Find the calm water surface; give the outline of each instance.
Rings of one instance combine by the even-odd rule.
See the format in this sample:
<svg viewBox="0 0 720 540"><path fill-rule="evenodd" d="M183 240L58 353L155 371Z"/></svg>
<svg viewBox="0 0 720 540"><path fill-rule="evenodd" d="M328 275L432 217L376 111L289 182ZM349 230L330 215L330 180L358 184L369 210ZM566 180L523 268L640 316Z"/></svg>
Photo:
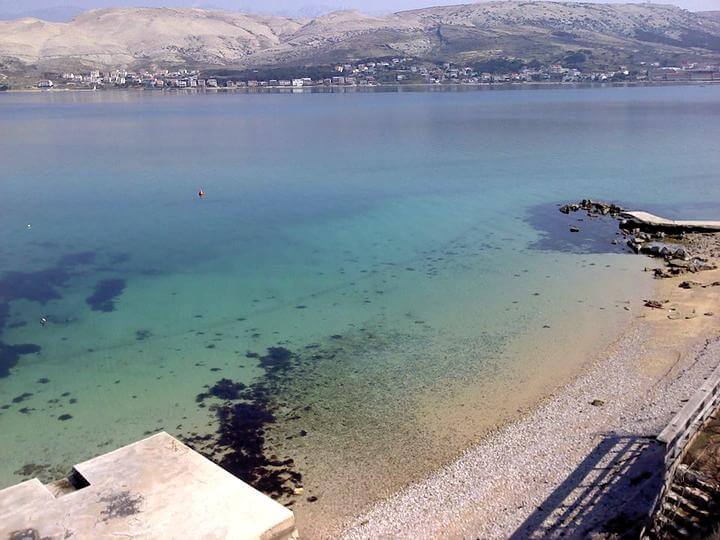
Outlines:
<svg viewBox="0 0 720 540"><path fill-rule="evenodd" d="M585 227L573 236L555 203L587 197L604 198L674 216L717 218L720 205L720 86L493 91L455 93L248 95L170 95L158 93L61 93L0 95L0 486L35 476L47 481L64 475L73 464L164 428L297 511L302 523L321 536L344 515L440 465L492 427L577 371L591 352L611 340L628 315L622 308L648 290L643 261L610 244L615 225Z"/></svg>

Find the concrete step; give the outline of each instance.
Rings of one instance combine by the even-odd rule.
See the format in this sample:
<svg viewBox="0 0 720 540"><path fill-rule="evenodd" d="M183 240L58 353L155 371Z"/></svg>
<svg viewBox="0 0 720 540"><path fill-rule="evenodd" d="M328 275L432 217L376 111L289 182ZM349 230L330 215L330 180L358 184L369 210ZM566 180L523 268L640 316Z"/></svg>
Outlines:
<svg viewBox="0 0 720 540"><path fill-rule="evenodd" d="M672 505L680 508L689 514L700 519L705 519L713 515L709 509L698 505L673 491L668 491L666 498L668 502Z"/></svg>
<svg viewBox="0 0 720 540"><path fill-rule="evenodd" d="M681 508L666 501L664 502L662 507L663 511L663 515L680 527L690 532L700 532L703 528L701 520L685 511Z"/></svg>
<svg viewBox="0 0 720 540"><path fill-rule="evenodd" d="M713 508L716 504L712 497L704 491L694 487L680 485L673 483L670 487L669 491L673 492L678 496L686 499L701 508Z"/></svg>
<svg viewBox="0 0 720 540"><path fill-rule="evenodd" d="M705 492L712 497L715 498L720 494L720 489L713 482L703 478L696 472L688 469L686 465L680 465L675 476L674 482L679 484L696 488Z"/></svg>
<svg viewBox="0 0 720 540"><path fill-rule="evenodd" d="M661 512L656 515L654 531L656 538L690 538L692 533L684 527L676 523Z"/></svg>

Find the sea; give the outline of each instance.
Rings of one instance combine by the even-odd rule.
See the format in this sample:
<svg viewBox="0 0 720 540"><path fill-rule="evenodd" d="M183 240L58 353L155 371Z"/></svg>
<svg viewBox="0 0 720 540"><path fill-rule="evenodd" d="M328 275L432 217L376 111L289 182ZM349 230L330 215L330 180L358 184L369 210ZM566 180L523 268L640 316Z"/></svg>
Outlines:
<svg viewBox="0 0 720 540"><path fill-rule="evenodd" d="M350 516L448 462L502 424L521 415L580 372L618 338L652 288L648 259L628 252L614 219L559 213L558 205L590 197L674 217L718 219L720 208L720 85L688 86L526 88L461 91L380 91L325 93L179 93L147 91L0 93L0 488L34 477L49 482L66 476L74 464L164 430L294 511L310 537L330 536Z"/></svg>

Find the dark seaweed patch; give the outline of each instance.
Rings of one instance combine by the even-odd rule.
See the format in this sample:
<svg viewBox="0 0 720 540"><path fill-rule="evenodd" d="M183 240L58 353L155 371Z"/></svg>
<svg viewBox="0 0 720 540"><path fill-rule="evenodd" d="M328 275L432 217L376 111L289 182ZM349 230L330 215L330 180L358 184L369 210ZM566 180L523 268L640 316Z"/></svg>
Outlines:
<svg viewBox="0 0 720 540"><path fill-rule="evenodd" d="M530 244L530 249L545 251L555 251L571 253L620 253L628 251L624 242L611 243L619 229L617 220L609 215L605 216L597 215L591 217L581 212L564 214L558 211L559 204L542 204L530 208L526 220L540 235L539 239ZM570 232L570 226L580 228L579 232Z"/></svg>
<svg viewBox="0 0 720 540"><path fill-rule="evenodd" d="M68 414L63 414L58 417L58 420L62 421L66 421L70 419L72 419L72 415Z"/></svg>
<svg viewBox="0 0 720 540"><path fill-rule="evenodd" d="M115 310L115 299L123 293L126 283L124 279L108 279L98 282L92 295L86 299L86 303L91 306L92 311L111 312Z"/></svg>
<svg viewBox="0 0 720 540"><path fill-rule="evenodd" d="M84 266L93 264L96 259L96 252L92 251L87 251L83 252L79 252L66 255L59 260L59 266L67 268L67 267Z"/></svg>
<svg viewBox="0 0 720 540"><path fill-rule="evenodd" d="M226 378L220 380L206 392L198 394L196 398L196 402L201 402L205 399L212 396L224 400L237 400L241 397L240 392L248 388L243 383L235 382Z"/></svg>
<svg viewBox="0 0 720 540"><path fill-rule="evenodd" d="M61 298L59 289L64 287L73 274L70 270L77 266L87 264L94 259L94 254L84 253L72 254L62 257L55 266L42 270L30 272L5 272L0 279L0 378L8 377L11 369L17 365L20 356L41 352L41 348L37 345L31 344L11 345L3 342L1 338L7 325L10 314L10 302L23 299L43 304Z"/></svg>
<svg viewBox="0 0 720 540"><path fill-rule="evenodd" d="M272 373L286 371L292 367L292 362L295 358L292 352L283 347L270 347L267 354L261 357L260 358L260 365L265 369L267 373Z"/></svg>
<svg viewBox="0 0 720 540"><path fill-rule="evenodd" d="M259 364L265 371L265 376L249 387L226 379L221 380L206 392L199 394L196 399L203 406L202 402L211 395L225 400L221 405L213 406L219 426L214 437L200 436L196 434L185 438L185 442L216 462L225 469L265 493L278 498L292 495L296 486L302 481L302 475L291 468L294 463L291 459L280 460L275 456L266 456L265 431L268 425L275 423L277 404L271 399L280 380L299 360L296 354L283 347L270 347L264 356L259 357ZM249 353L248 357L258 357Z"/></svg>
<svg viewBox="0 0 720 540"><path fill-rule="evenodd" d="M33 301L43 304L61 298L58 288L63 287L72 275L62 267L57 267L33 272L6 272L0 282L0 301L7 302L22 299Z"/></svg>
<svg viewBox="0 0 720 540"><path fill-rule="evenodd" d="M217 445L231 450L220 459L220 465L231 473L243 478L262 491L276 496L280 496L287 492L282 476L283 470L273 469L279 463L270 461L264 454L264 430L267 425L275 422L277 418L263 404L250 402L228 405L221 407L217 410L217 417L220 424Z"/></svg>
<svg viewBox="0 0 720 540"><path fill-rule="evenodd" d="M19 299L24 299L44 304L52 300L62 298L58 290L65 285L72 276L72 270L78 266L92 264L96 255L92 252L82 252L62 256L56 265L43 270L28 272L13 271L4 273L0 282L0 304Z"/></svg>
<svg viewBox="0 0 720 540"><path fill-rule="evenodd" d="M8 376L12 368L16 366L20 356L41 352L41 347L33 344L9 345L0 341L0 379Z"/></svg>
<svg viewBox="0 0 720 540"><path fill-rule="evenodd" d="M151 337L152 336L152 332L148 330L143 329L141 330L137 330L135 333L135 339L138 341L142 341Z"/></svg>
<svg viewBox="0 0 720 540"><path fill-rule="evenodd" d="M67 475L67 470L64 466L56 465L28 463L13 472L13 474L27 479L32 478L39 478L44 483L50 482Z"/></svg>
<svg viewBox="0 0 720 540"><path fill-rule="evenodd" d="M24 393L12 399L12 403L20 403L24 401L33 395L32 393L24 392Z"/></svg>
<svg viewBox="0 0 720 540"><path fill-rule="evenodd" d="M111 264L115 265L120 264L126 262L130 259L130 255L126 253L119 253L121 254L116 254L111 257L109 261Z"/></svg>

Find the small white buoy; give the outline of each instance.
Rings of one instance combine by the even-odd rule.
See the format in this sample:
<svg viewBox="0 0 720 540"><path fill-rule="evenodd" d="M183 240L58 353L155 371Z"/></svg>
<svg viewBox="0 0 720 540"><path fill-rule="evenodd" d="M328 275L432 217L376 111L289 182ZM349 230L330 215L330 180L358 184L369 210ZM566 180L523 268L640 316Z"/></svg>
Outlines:
<svg viewBox="0 0 720 540"><path fill-rule="evenodd" d="M31 224L28 223L27 225L27 229L31 229L32 225L31 227Z"/></svg>
<svg viewBox="0 0 720 540"><path fill-rule="evenodd" d="M43 317L40 318L41 325L44 326L47 324L48 320L47 318L43 316Z"/></svg>

